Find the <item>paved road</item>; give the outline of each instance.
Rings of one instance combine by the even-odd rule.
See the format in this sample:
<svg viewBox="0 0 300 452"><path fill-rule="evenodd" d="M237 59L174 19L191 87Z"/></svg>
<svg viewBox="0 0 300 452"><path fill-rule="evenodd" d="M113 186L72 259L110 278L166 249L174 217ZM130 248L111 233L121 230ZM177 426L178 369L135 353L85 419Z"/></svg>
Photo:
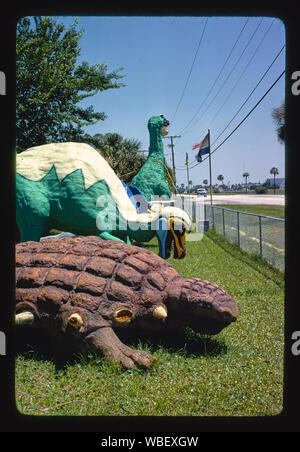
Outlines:
<svg viewBox="0 0 300 452"><path fill-rule="evenodd" d="M213 204L229 204L252 205L276 205L285 206L285 195L253 195L255 194L248 195L244 194L230 195L213 195ZM210 197L208 193L208 196L204 198L204 203L210 203ZM197 196L199 197L194 197L199 199L201 197Z"/></svg>

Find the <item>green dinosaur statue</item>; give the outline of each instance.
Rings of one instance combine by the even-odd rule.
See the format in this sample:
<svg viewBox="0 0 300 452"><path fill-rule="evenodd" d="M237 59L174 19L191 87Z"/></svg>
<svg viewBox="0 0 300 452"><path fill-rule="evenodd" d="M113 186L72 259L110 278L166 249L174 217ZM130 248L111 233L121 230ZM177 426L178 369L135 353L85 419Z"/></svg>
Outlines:
<svg viewBox="0 0 300 452"><path fill-rule="evenodd" d="M157 235L159 243L159 253L161 257L166 258L170 257L171 246L174 241L174 258L182 258L185 254L185 246L186 234L191 231L192 224L190 218L183 210L173 207L165 207L149 213L138 213L127 193L126 188L100 153L85 143L53 143L31 148L17 155L16 162L16 217L21 242L32 240L38 242L45 228L53 228L81 235L98 235L104 239L121 240L129 244L132 238L140 242L147 242Z"/></svg>
<svg viewBox="0 0 300 452"><path fill-rule="evenodd" d="M164 149L163 147L162 136L167 134L165 127L169 125L169 121L166 120L163 115L157 115L151 117L148 122L148 127L150 138L150 144L148 157L145 163L140 170L132 180L130 185L136 187L146 198L149 201L153 200L156 196L167 198L171 198L171 192L165 180Z"/></svg>

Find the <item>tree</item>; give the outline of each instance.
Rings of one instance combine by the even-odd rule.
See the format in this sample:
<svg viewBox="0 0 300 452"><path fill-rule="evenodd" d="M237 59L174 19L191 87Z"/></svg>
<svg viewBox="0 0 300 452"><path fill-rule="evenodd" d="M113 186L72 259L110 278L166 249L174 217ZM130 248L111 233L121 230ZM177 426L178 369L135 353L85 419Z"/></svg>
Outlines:
<svg viewBox="0 0 300 452"><path fill-rule="evenodd" d="M140 152L141 148L141 141L134 139L127 139L116 133L109 133L105 134L96 134L93 136L86 134L79 140L94 146L96 148L109 164L119 178L128 185L132 179L144 163L146 159Z"/></svg>
<svg viewBox="0 0 300 452"><path fill-rule="evenodd" d="M243 174L243 178L244 177L246 181L245 180L246 188L246 193L247 191L247 180L249 176L249 173L248 172L244 172Z"/></svg>
<svg viewBox="0 0 300 452"><path fill-rule="evenodd" d="M141 168L146 161L146 157L142 154L140 141L135 139L127 139L116 133L108 133L106 134L96 134L93 136L86 134L81 137L79 141L89 144L96 148L109 164L119 178L128 185ZM166 181L169 186L171 191L174 191L174 177L172 169L167 165L165 163L165 169Z"/></svg>
<svg viewBox="0 0 300 452"><path fill-rule="evenodd" d="M270 171L270 174L273 174L274 178L274 186L273 184L274 191L274 195L275 193L276 186L275 182L275 179L276 175L280 174L279 173L278 168L274 167L272 167Z"/></svg>
<svg viewBox="0 0 300 452"><path fill-rule="evenodd" d="M84 107L80 106L80 101L97 93L112 88L118 88L125 85L116 81L124 76L119 73L124 69L119 68L110 73L107 72L107 65L98 63L91 67L85 60L77 65L77 59L80 54L79 40L84 32L76 30L78 20L69 29L51 17L34 17L32 21L27 17L23 17L17 24L16 37L16 143L18 152L30 147L53 141L77 141L83 134L82 127L106 118L105 112L95 112L92 106Z"/></svg>
<svg viewBox="0 0 300 452"><path fill-rule="evenodd" d="M221 173L219 176L218 174L217 180L221 181L222 183L224 179L224 177Z"/></svg>
<svg viewBox="0 0 300 452"><path fill-rule="evenodd" d="M208 180L207 179L204 179L203 182L204 185L207 190Z"/></svg>
<svg viewBox="0 0 300 452"><path fill-rule="evenodd" d="M285 102L283 101L280 107L276 108L272 110L272 117L277 127L276 126L277 137L279 142L283 144L285 141Z"/></svg>

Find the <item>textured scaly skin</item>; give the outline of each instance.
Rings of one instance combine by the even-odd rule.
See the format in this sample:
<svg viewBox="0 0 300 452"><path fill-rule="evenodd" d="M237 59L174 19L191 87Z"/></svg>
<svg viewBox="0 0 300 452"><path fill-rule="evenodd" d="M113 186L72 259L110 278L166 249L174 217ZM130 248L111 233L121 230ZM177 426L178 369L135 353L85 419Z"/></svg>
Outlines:
<svg viewBox="0 0 300 452"><path fill-rule="evenodd" d="M59 348L63 348L71 343L75 349L89 349L102 353L127 367L132 367L135 363L149 368L154 358L146 352L132 350L120 341L117 334L120 329L129 328L134 331L178 332L181 327L189 326L201 333L216 334L236 319L238 314L237 305L233 298L217 285L197 278L188 279L181 277L169 263L150 251L120 242L112 241L93 236L59 239L50 239L39 242L32 242L21 243L16 246L16 313L29 312L34 314L34 324L50 332ZM70 323L70 316L76 314L83 321L77 327ZM167 315L154 316L157 310Z"/></svg>

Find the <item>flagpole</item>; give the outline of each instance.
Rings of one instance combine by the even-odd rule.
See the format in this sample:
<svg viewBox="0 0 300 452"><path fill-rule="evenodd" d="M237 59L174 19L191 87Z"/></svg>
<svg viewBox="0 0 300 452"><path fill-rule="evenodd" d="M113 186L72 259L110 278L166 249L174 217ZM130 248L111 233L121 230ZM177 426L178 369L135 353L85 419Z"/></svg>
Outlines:
<svg viewBox="0 0 300 452"><path fill-rule="evenodd" d="M211 161L211 157L210 140L210 129L208 129L208 136L209 154L209 165L210 183L210 203L211 207L212 223L212 227L213 231L215 229L214 218L214 210L212 206L212 178Z"/></svg>
<svg viewBox="0 0 300 452"><path fill-rule="evenodd" d="M209 154L209 166L210 182L210 203L212 206L212 176L211 163L211 159L210 142L210 129L208 129L208 138Z"/></svg>

